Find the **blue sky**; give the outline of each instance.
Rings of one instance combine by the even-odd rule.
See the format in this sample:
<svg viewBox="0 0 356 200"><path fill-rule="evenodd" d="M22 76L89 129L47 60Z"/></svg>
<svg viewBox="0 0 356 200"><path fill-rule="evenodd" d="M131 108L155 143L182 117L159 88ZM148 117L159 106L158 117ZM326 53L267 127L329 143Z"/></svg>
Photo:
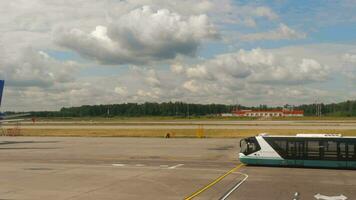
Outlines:
<svg viewBox="0 0 356 200"><path fill-rule="evenodd" d="M315 101L336 102L356 98L356 92L353 88L356 78L356 4L355 0L333 1L296 1L278 0L274 1L192 0L169 1L157 0L129 0L125 1L105 0L101 1L89 0L84 4L79 1L65 0L54 4L44 0L25 1L15 0L11 3L0 2L0 54L0 77L7 80L3 110L55 110L65 106L89 104L155 101L182 101L206 103L240 103L246 105L266 104L271 105L315 103Z"/></svg>

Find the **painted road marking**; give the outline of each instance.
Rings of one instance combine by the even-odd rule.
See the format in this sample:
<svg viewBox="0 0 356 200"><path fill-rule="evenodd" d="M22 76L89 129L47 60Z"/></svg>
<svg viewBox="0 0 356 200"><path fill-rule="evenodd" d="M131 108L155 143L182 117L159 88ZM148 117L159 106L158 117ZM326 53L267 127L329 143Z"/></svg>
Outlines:
<svg viewBox="0 0 356 200"><path fill-rule="evenodd" d="M184 165L185 164L177 164L177 165L169 167L169 169L175 169Z"/></svg>
<svg viewBox="0 0 356 200"><path fill-rule="evenodd" d="M223 175L219 177L209 184L208 185L204 187L192 194L190 196L185 198L185 200L190 200L196 197L213 186L219 182L223 179L230 174L234 172L243 166L245 165L243 164L239 164L239 165L229 171Z"/></svg>
<svg viewBox="0 0 356 200"><path fill-rule="evenodd" d="M245 176L245 178L237 183L234 187L227 192L224 196L219 199L220 200L225 200L238 188L247 180L248 176L247 174L240 173L240 174Z"/></svg>
<svg viewBox="0 0 356 200"><path fill-rule="evenodd" d="M190 171L188 170L195 171L202 171L219 172L226 172L226 170L215 169L207 168L198 168L187 167L183 168L173 168L176 170L186 170ZM143 166L140 168L145 169L162 169L158 166ZM122 164L125 165L120 167L131 169L133 169L138 168L132 165L131 166L128 164ZM242 173L236 172L231 173L234 174L240 174ZM112 166L115 166L115 164L112 164Z"/></svg>
<svg viewBox="0 0 356 200"><path fill-rule="evenodd" d="M123 164L112 164L112 166L119 167L123 167L127 165Z"/></svg>
<svg viewBox="0 0 356 200"><path fill-rule="evenodd" d="M314 197L319 200L345 200L349 199L347 197L343 195L337 196L329 196L318 194L317 193Z"/></svg>
<svg viewBox="0 0 356 200"><path fill-rule="evenodd" d="M169 167L169 165L159 165L159 169L160 168L175 169L180 167L184 165L185 164L179 164ZM115 163L113 164L112 165L112 166L119 167L127 167L131 166L129 164ZM136 164L133 166L138 167L146 167L146 165L142 164Z"/></svg>

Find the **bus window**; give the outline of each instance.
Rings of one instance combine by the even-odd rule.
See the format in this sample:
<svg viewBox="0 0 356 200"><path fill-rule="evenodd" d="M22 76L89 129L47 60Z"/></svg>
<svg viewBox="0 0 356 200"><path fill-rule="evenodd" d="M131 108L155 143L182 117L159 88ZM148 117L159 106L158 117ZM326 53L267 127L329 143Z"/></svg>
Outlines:
<svg viewBox="0 0 356 200"><path fill-rule="evenodd" d="M287 158L287 140L286 138L280 138L266 137L265 139L270 146L283 158Z"/></svg>
<svg viewBox="0 0 356 200"><path fill-rule="evenodd" d="M337 142L335 141L325 141L324 144L324 159L329 160L337 160Z"/></svg>
<svg viewBox="0 0 356 200"><path fill-rule="evenodd" d="M320 150L319 152L320 148L319 141L307 141L307 155L308 159L319 159L320 157Z"/></svg>
<svg viewBox="0 0 356 200"><path fill-rule="evenodd" d="M346 144L341 142L338 144L338 156L339 160L343 160L347 158Z"/></svg>
<svg viewBox="0 0 356 200"><path fill-rule="evenodd" d="M242 139L240 142L240 152L245 154L246 152L247 154L247 143L245 139Z"/></svg>
<svg viewBox="0 0 356 200"><path fill-rule="evenodd" d="M286 148L287 144L287 141L285 140L276 140L275 143L279 149L280 151L281 149L284 153L287 152L287 146Z"/></svg>
<svg viewBox="0 0 356 200"><path fill-rule="evenodd" d="M240 144L241 148L240 152L246 155L248 155L258 151L261 149L255 137L250 137L252 138L247 138L243 140L241 140Z"/></svg>
<svg viewBox="0 0 356 200"><path fill-rule="evenodd" d="M254 152L258 151L258 144L256 139L250 139L247 144L249 145L247 145L248 147L248 154L254 153Z"/></svg>
<svg viewBox="0 0 356 200"><path fill-rule="evenodd" d="M297 141L296 144L296 157L300 159L304 158L305 156L305 154L304 141Z"/></svg>
<svg viewBox="0 0 356 200"><path fill-rule="evenodd" d="M355 150L356 148L355 144L350 144L349 142L348 147L348 158L352 160L356 160L356 156L355 152L356 152Z"/></svg>
<svg viewBox="0 0 356 200"><path fill-rule="evenodd" d="M296 144L297 143L293 142L288 141L287 146L287 157L291 159L295 159L296 155Z"/></svg>

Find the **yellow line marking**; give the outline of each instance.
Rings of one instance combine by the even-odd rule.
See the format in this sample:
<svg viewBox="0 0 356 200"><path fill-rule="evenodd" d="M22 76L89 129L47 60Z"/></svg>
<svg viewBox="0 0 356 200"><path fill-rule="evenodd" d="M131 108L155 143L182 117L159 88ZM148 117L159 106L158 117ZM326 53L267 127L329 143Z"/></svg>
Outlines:
<svg viewBox="0 0 356 200"><path fill-rule="evenodd" d="M223 175L216 179L212 182L206 186L204 187L192 194L188 197L185 198L185 200L190 200L194 198L200 194L207 190L211 187L219 182L223 179L230 174L234 172L243 166L245 165L243 164L239 164L239 165L229 171Z"/></svg>

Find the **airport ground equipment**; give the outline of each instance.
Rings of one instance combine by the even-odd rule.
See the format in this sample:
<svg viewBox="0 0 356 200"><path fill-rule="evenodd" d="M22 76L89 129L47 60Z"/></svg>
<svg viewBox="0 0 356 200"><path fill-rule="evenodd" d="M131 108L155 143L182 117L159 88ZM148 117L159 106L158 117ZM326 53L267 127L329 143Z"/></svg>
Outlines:
<svg viewBox="0 0 356 200"><path fill-rule="evenodd" d="M10 115L8 115L4 113L0 112L0 128L2 123L17 123L23 121L28 120L30 119L18 119L19 117L23 117L31 115L29 113L25 113ZM0 108L1 106L1 105L3 94L5 83L5 81L4 80L0 80Z"/></svg>
<svg viewBox="0 0 356 200"><path fill-rule="evenodd" d="M356 137L344 137L339 134L298 134L295 136L274 136L266 134L260 134L260 135L243 139L240 142L240 149L239 158L242 163L249 165L260 165L283 166L317 167L336 168L347 168L356 169Z"/></svg>

